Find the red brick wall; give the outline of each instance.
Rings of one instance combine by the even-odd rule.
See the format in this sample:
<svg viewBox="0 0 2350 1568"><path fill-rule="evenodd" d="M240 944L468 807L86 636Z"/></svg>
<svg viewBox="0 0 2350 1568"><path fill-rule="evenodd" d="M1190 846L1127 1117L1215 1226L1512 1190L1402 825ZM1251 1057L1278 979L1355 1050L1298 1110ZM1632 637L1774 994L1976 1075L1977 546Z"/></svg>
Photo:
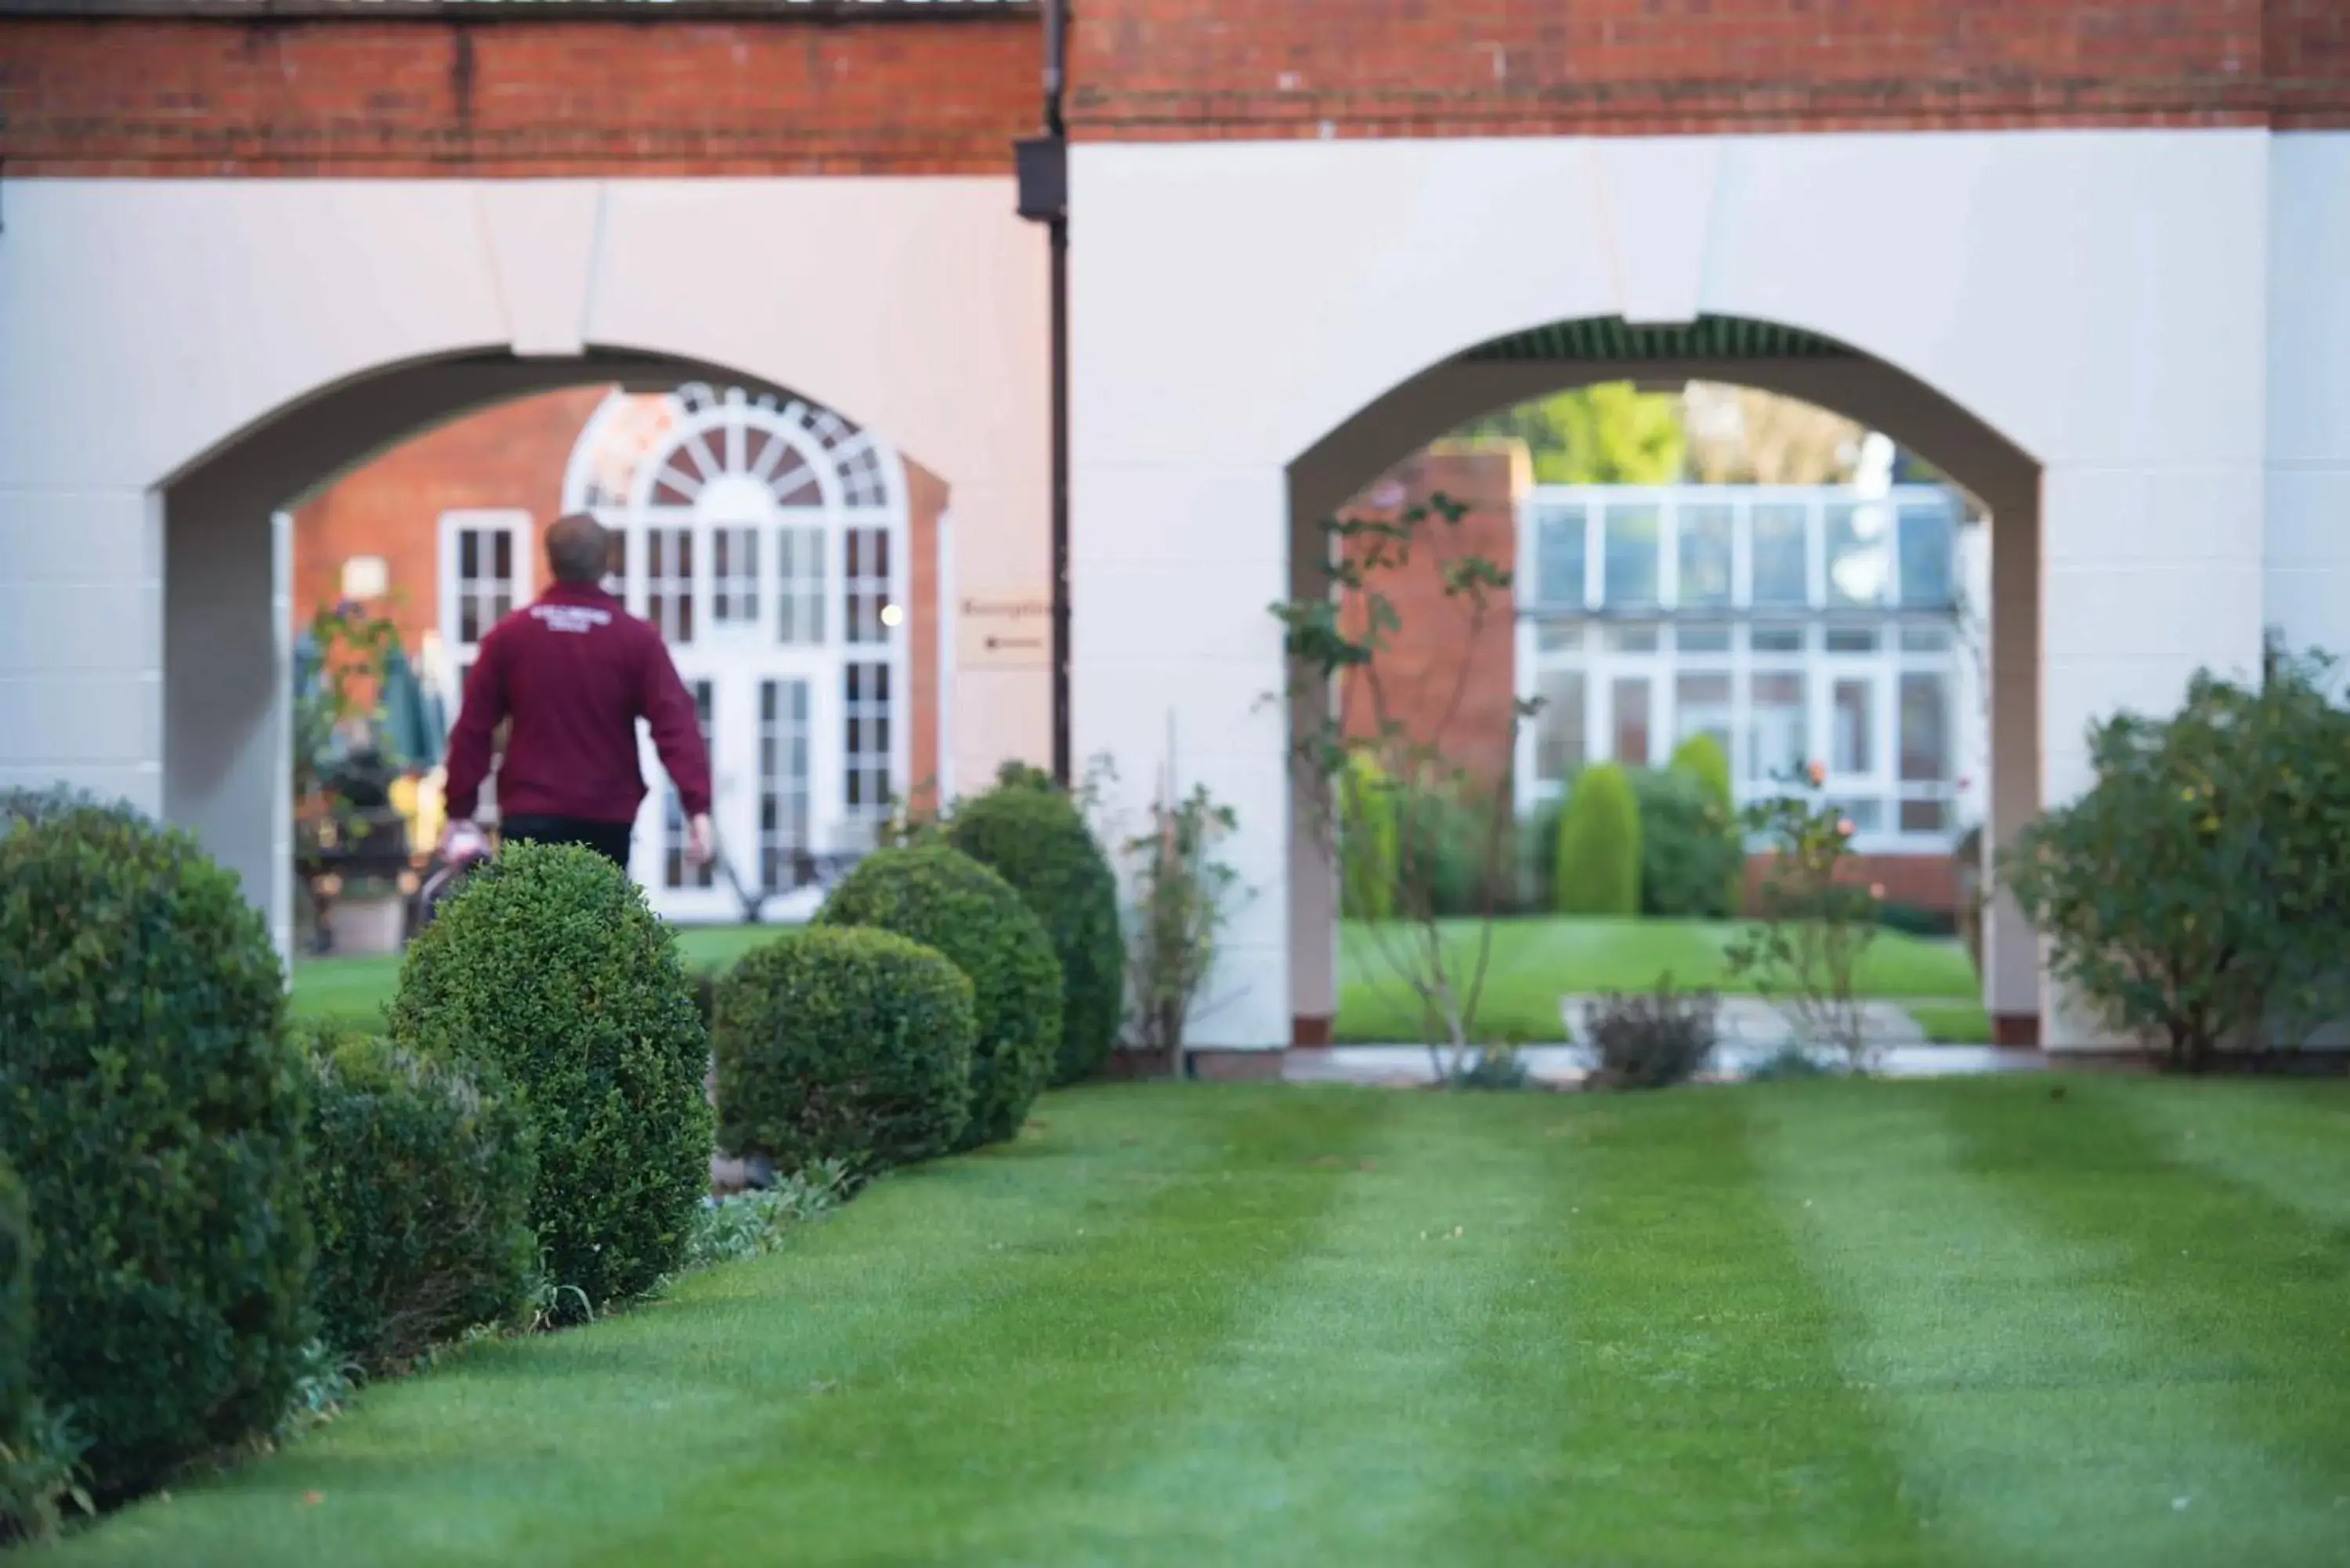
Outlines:
<svg viewBox="0 0 2350 1568"><path fill-rule="evenodd" d="M1853 882L1881 888L1884 902L1939 913L1954 913L1959 907L1960 888L1955 862L1946 856L1853 856L1847 864ZM1754 855L1747 861L1745 888L1749 909L1754 908L1770 857Z"/></svg>
<svg viewBox="0 0 2350 1568"><path fill-rule="evenodd" d="M1127 140L2181 125L2350 126L2350 4L2335 0L1086 0L1073 7L1070 117L1080 139ZM423 11L402 17L7 19L0 62L0 154L10 174L705 174L1008 172L1011 141L1038 123L1041 39L1032 7L845 18L821 12L500 18Z"/></svg>
<svg viewBox="0 0 2350 1568"><path fill-rule="evenodd" d="M1499 784L1509 774L1514 693L1514 597L1507 588L1489 595L1481 620L1464 596L1445 596L1443 562L1480 556L1508 571L1514 563L1516 499L1531 478L1523 449L1513 444L1435 445L1392 469L1342 509L1342 516L1390 520L1440 494L1468 508L1457 524L1448 527L1432 516L1421 526L1425 543L1404 566L1376 570L1368 585L1394 603L1399 626L1376 660L1378 685L1357 676L1342 683L1341 703L1349 734L1376 735L1382 712L1419 742L1432 743L1475 777ZM1352 631L1359 637L1364 622L1365 602L1356 596L1347 605Z"/></svg>
<svg viewBox="0 0 2350 1568"><path fill-rule="evenodd" d="M9 175L563 175L618 171L641 175L1005 173L1013 141L1040 120L1039 31L1029 15L1017 11L950 19L847 21L790 16L715 21L607 17L543 21L426 18L0 20L0 153Z"/></svg>
<svg viewBox="0 0 2350 1568"><path fill-rule="evenodd" d="M379 556L388 564L389 593L374 608L392 619L411 651L438 621L438 518L446 510L473 508L522 508L543 528L559 510L565 463L584 423L608 392L604 387L583 387L546 393L490 408L417 435L351 471L295 509L294 610L297 626L340 596L342 563L352 556ZM532 579L542 587L546 575L534 532Z"/></svg>
<svg viewBox="0 0 2350 1568"><path fill-rule="evenodd" d="M411 652L428 629L437 629L439 517L447 509L520 507L532 514L532 583L539 590L547 581L537 535L559 512L564 470L580 431L608 389L597 385L540 394L481 410L416 436L347 473L295 509L293 616L297 630L320 607L340 597L342 564L352 556L380 556L388 566L388 595L371 607L392 620ZM910 723L911 781L918 784L937 774L939 619L936 573L937 524L948 501L948 486L936 476L909 462Z"/></svg>
<svg viewBox="0 0 2350 1568"><path fill-rule="evenodd" d="M2071 125L2350 125L2350 6L2338 0L1087 0L1075 10L1072 120L1078 136L1096 140L1798 130Z"/></svg>

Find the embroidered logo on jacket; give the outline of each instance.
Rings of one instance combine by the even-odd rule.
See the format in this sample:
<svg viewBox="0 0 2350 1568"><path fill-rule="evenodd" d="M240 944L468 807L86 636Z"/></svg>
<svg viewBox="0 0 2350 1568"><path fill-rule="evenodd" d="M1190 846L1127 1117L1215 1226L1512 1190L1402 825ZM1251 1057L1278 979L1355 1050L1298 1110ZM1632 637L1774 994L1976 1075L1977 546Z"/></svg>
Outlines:
<svg viewBox="0 0 2350 1568"><path fill-rule="evenodd" d="M608 611L590 607L566 605L534 605L528 613L552 631L568 633L588 633L610 623L612 618Z"/></svg>

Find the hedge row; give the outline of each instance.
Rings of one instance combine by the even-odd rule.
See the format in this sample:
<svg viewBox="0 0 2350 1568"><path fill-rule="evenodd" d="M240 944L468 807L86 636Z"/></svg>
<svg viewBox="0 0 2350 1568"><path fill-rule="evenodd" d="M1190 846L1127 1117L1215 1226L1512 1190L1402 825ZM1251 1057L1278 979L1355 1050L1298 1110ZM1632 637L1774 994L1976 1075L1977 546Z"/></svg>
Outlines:
<svg viewBox="0 0 2350 1568"><path fill-rule="evenodd" d="M0 795L0 1537L37 1532L80 1480L104 1501L155 1486L186 1463L274 1431L321 1361L391 1370L478 1324L576 1316L642 1293L683 1264L709 1189L711 1035L672 935L621 871L586 849L514 845L473 875L409 950L383 1040L342 1028L288 1025L278 957L234 880L182 833L77 795ZM963 809L942 843L873 855L836 891L816 927L753 957L717 987L718 1075L729 1140L801 1167L840 1158L869 1169L1014 1136L1045 1082L1091 1072L1115 1036L1124 961L1110 872L1071 802L1022 774Z"/></svg>
<svg viewBox="0 0 2350 1568"><path fill-rule="evenodd" d="M126 808L19 797L0 813L0 1141L22 1182L33 1235L31 1347L16 1403L0 1419L21 1429L38 1405L71 1412L97 1490L110 1497L148 1486L188 1459L268 1430L286 1408L309 1334L310 1228L302 1192L305 1067L285 1033L282 975L265 930L233 877L204 857L187 835L154 826Z"/></svg>
<svg viewBox="0 0 2350 1568"><path fill-rule="evenodd" d="M278 1428L311 1368L346 1359L382 1371L475 1325L515 1320L533 1302L595 1305L641 1291L678 1263L707 1182L706 1040L672 940L619 870L583 850L513 846L475 877L408 956L390 1041L286 1023L278 957L236 883L182 833L85 798L0 794L0 1144L14 1172L0 1165L0 1535L37 1533L80 1480L103 1502L153 1487L188 1461L233 1449Z"/></svg>
<svg viewBox="0 0 2350 1568"><path fill-rule="evenodd" d="M1411 902L1440 917L1558 913L1718 918L1736 913L1742 899L1745 860L1725 763L1715 742L1700 735L1684 742L1667 768L1632 770L1604 763L1581 770L1566 799L1536 810L1518 825L1513 845L1493 846L1490 797L1413 794L1406 824L1401 801L1368 757L1358 755L1339 784L1345 836L1340 847L1343 911L1349 919L1383 919L1397 915L1399 867L1407 863L1417 882Z"/></svg>
<svg viewBox="0 0 2350 1568"><path fill-rule="evenodd" d="M750 955L718 983L711 1013L722 1143L731 1151L787 1166L836 1158L869 1171L1015 1137L1042 1088L1090 1075L1109 1054L1122 1013L1125 959L1114 874L1074 803L1033 769L1006 767L993 790L959 805L939 830L867 857L833 891L811 927Z"/></svg>
<svg viewBox="0 0 2350 1568"><path fill-rule="evenodd" d="M1613 763L1593 764L1577 774L1555 825L1549 908L1566 914L1720 918L1735 913L1742 897L1745 854L1731 792L1728 769L1718 743L1702 735L1685 740L1665 769L1627 770Z"/></svg>

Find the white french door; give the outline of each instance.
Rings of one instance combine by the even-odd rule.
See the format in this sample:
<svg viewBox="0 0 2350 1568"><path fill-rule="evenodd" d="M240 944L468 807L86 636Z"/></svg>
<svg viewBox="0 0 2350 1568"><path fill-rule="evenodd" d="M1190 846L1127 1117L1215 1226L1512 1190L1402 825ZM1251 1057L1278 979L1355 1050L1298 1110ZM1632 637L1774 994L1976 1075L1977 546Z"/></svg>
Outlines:
<svg viewBox="0 0 2350 1568"><path fill-rule="evenodd" d="M724 921L741 917L735 881L762 891L791 890L800 882L804 857L826 854L840 841L840 815L826 784L842 777L843 701L816 659L768 654L754 660L702 650L674 654L681 680L695 701L711 762L713 829L733 877L713 863L695 867L688 857L687 821L647 732L640 726L641 762L647 779L658 781L637 821L631 869L664 917L681 921ZM785 919L812 910L816 893L782 891L765 913Z"/></svg>
<svg viewBox="0 0 2350 1568"><path fill-rule="evenodd" d="M683 922L732 921L743 914L738 886L769 896L763 918L787 919L811 913L820 896L810 875L831 858L868 846L899 787L906 765L906 655L899 531L875 524L827 528L824 518L785 512L781 522L668 518L624 531L625 545L615 553L624 602L660 629L697 709L711 762L713 827L725 867L691 863L685 818L645 726L640 726L641 763L653 788L637 822L631 868L663 917Z"/></svg>
<svg viewBox="0 0 2350 1568"><path fill-rule="evenodd" d="M817 891L801 887L812 867L869 846L909 773L908 516L902 464L881 438L816 405L695 385L651 400L615 393L584 430L566 477L565 506L588 510L616 534L607 586L659 630L698 706L712 764L712 819L726 868L689 864L683 815L647 735L639 739L648 779L658 781L638 821L632 867L657 910L681 922L740 919L736 883L770 898L765 917L785 919L813 908Z"/></svg>

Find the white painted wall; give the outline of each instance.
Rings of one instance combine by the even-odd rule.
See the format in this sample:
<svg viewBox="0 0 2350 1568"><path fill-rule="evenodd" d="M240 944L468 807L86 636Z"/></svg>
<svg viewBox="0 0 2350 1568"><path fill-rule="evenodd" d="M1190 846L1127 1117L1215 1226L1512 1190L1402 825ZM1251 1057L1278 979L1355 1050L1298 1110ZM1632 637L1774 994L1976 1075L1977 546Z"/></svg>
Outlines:
<svg viewBox="0 0 2350 1568"><path fill-rule="evenodd" d="M2298 134L2276 139L2271 152L2270 182L2265 566L2269 619L2297 647L2315 645L2350 656L2350 132Z"/></svg>
<svg viewBox="0 0 2350 1568"><path fill-rule="evenodd" d="M1278 636L1263 607L1287 583L1284 469L1389 390L1479 341L1549 321L1600 315L1669 321L1709 312L1785 323L1846 341L1951 399L2041 465L2038 783L2044 799L2063 800L2085 784L2085 724L2118 705L2168 706L2199 664L2249 670L2256 660L2268 590L2263 509L2270 463L2272 181L2332 216L2289 220L2310 244L2337 240L2350 223L2350 186L2326 154L2283 151L2267 132L2226 130L1783 136L1754 138L1084 145L1073 152L1075 472L1076 719L1079 751L1115 753L1126 778L1150 777L1168 710L1185 715L1185 766L1240 810L1239 865L1263 893L1233 930L1230 966L1246 1002L1223 1011L1205 1045L1273 1046L1287 1036L1286 824L1279 711L1260 700L1282 685ZM2350 269L2314 267L2302 278L2339 317Z"/></svg>
<svg viewBox="0 0 2350 1568"><path fill-rule="evenodd" d="M479 399L608 376L614 352L647 367L694 366L806 392L879 431L951 485L963 589L1018 597L1045 592L1047 472L1045 257L1040 230L1017 221L1010 181L820 179L599 182L15 180L0 246L0 784L70 779L191 822L284 924L286 891L268 892L279 834L261 794L279 765L283 652L275 648L269 513L339 466ZM1049 691L1042 671L959 670L956 774L984 778L1005 755L1045 754ZM473 357L442 375L415 369L445 357Z"/></svg>

